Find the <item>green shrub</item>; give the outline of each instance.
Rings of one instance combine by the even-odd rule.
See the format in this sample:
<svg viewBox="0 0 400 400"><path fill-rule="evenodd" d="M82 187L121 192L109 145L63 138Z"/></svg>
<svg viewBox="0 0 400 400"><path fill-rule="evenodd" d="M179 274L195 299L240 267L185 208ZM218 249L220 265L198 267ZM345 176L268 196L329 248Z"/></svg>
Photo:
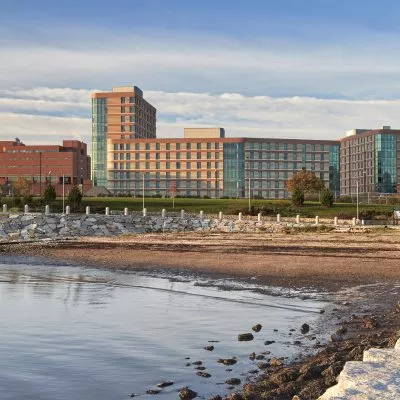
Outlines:
<svg viewBox="0 0 400 400"><path fill-rule="evenodd" d="M77 186L73 186L68 196L68 202L71 207L73 211L77 211L79 209L82 199L82 193L78 187Z"/></svg>
<svg viewBox="0 0 400 400"><path fill-rule="evenodd" d="M291 195L291 200L293 205L296 206L303 206L304 202L304 193L300 188L299 186L296 186L293 191Z"/></svg>
<svg viewBox="0 0 400 400"><path fill-rule="evenodd" d="M334 202L334 196L331 190L327 189L325 189L322 194L321 199L321 204L325 207L329 208L333 206Z"/></svg>
<svg viewBox="0 0 400 400"><path fill-rule="evenodd" d="M54 186L50 184L48 184L44 192L43 197L46 202L54 202L56 199L56 190Z"/></svg>

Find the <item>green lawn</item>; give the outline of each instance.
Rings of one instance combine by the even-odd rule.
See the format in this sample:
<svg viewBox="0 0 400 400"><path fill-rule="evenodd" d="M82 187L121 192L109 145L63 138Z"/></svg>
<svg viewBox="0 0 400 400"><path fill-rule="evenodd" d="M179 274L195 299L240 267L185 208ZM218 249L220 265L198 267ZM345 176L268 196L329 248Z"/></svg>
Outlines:
<svg viewBox="0 0 400 400"><path fill-rule="evenodd" d="M164 208L169 212L173 211L177 212L184 210L189 213L199 213L201 209L206 214L217 214L220 210L225 214L238 214L239 212L248 213L248 199L200 199L176 198L174 209L172 199L168 198L145 198L145 206L149 212L160 212ZM298 214L303 217L314 217L317 215L322 218L327 217L332 218L336 216L340 218L351 218L356 216L356 204L352 203L337 203L331 208L324 208L317 202L306 202L303 207L292 207L290 200L251 200L252 212L255 216L260 211L265 215L275 215L279 213L283 216L294 216ZM82 213L87 205L91 207L92 212L103 213L106 206L113 210L123 210L126 206L131 211L141 211L143 206L141 198L127 198L116 197L112 198L83 198L81 208ZM392 215L394 205L360 204L359 209L360 218L365 218L388 217ZM54 211L62 211L62 199L59 198L50 208ZM31 208L34 211L39 211L45 207L36 200ZM12 207L12 199L4 198L1 200L7 203L9 207ZM22 210L22 205L18 208Z"/></svg>

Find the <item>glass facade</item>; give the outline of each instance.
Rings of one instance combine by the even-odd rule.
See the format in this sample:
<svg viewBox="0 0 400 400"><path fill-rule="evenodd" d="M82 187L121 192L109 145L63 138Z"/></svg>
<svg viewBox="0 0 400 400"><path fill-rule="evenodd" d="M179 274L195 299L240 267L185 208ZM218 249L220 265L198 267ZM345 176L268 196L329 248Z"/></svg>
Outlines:
<svg viewBox="0 0 400 400"><path fill-rule="evenodd" d="M336 196L340 195L340 145L330 145L329 148L329 188Z"/></svg>
<svg viewBox="0 0 400 400"><path fill-rule="evenodd" d="M245 167L245 156L244 143L224 143L223 146L223 188L224 188L223 192L224 196L235 197L245 197L245 179L244 175Z"/></svg>
<svg viewBox="0 0 400 400"><path fill-rule="evenodd" d="M397 164L396 160L397 150L397 135L393 134L379 134L375 136L375 166L374 183L376 192L383 193L392 193L396 192L397 172Z"/></svg>
<svg viewBox="0 0 400 400"><path fill-rule="evenodd" d="M107 187L107 98L98 98L96 99L92 99L92 178L94 186L102 186Z"/></svg>

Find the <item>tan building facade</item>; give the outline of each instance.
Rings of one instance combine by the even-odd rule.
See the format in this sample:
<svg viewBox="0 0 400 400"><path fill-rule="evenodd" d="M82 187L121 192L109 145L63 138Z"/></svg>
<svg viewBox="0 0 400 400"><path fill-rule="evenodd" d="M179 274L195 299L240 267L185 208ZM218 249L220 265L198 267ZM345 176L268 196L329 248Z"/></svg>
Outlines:
<svg viewBox="0 0 400 400"><path fill-rule="evenodd" d="M169 196L173 195L203 197L247 197L250 191L252 197L269 198L287 198L286 181L303 168L313 171L330 188L338 195L339 189L339 143L335 141L234 138L193 137L189 138L149 139L127 142L109 139L108 144L108 189L116 194L130 194L136 196L142 196L144 186L145 195Z"/></svg>
<svg viewBox="0 0 400 400"><path fill-rule="evenodd" d="M103 92L93 93L92 98L92 172L93 182L95 186L107 186L107 141L110 140L120 141L124 143L132 142L132 140L156 138L156 109L148 102L144 99L142 90L135 86L114 87L111 92Z"/></svg>

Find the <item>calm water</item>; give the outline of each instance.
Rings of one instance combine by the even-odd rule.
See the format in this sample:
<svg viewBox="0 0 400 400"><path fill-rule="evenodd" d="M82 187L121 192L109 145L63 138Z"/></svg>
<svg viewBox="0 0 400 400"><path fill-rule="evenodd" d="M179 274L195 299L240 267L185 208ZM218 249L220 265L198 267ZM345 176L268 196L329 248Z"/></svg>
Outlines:
<svg viewBox="0 0 400 400"><path fill-rule="evenodd" d="M257 354L269 349L274 356L293 356L299 348L290 344L298 337L288 335L289 328L299 328L304 321L314 325L319 317L318 310L326 305L321 296L314 294L310 298L301 300L292 293L273 288L245 284L231 280L219 281L208 281L191 276L150 275L116 272L73 266L51 265L35 259L0 257L0 398L4 400L24 398L49 400L94 399L127 399L132 392L143 398L177 399L178 388L188 385L199 393L201 399L214 394L227 392L226 378L238 377L245 381L245 372L253 368L257 362L250 361L247 356L254 350ZM249 332L254 323L261 323L264 327L252 342L237 342L237 333ZM196 376L194 367L185 363L202 360L212 377L207 379ZM147 389L155 388L155 384L164 380L171 380L176 383L155 396L144 394ZM237 356L238 361L231 372L216 362L217 358ZM218 340L212 353L202 349L210 340ZM264 346L264 340L276 340L275 345ZM227 287L234 290L221 290Z"/></svg>

